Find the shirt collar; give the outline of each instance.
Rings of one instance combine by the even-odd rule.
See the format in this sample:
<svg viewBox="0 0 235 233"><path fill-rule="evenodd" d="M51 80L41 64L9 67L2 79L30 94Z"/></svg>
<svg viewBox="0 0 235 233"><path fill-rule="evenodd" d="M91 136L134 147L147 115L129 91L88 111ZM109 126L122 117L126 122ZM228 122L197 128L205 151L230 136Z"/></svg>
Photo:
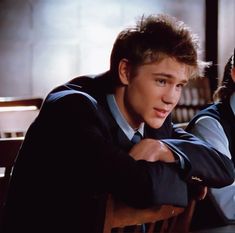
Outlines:
<svg viewBox="0 0 235 233"><path fill-rule="evenodd" d="M135 131L136 132L128 123L120 111L114 96L113 94L108 94L107 97L107 102L110 110L112 114L112 115L121 129L122 129L126 136L131 140L134 135ZM142 123L139 128L138 130L143 137L144 131L144 123Z"/></svg>
<svg viewBox="0 0 235 233"><path fill-rule="evenodd" d="M230 100L230 105L235 116L235 92L231 95Z"/></svg>

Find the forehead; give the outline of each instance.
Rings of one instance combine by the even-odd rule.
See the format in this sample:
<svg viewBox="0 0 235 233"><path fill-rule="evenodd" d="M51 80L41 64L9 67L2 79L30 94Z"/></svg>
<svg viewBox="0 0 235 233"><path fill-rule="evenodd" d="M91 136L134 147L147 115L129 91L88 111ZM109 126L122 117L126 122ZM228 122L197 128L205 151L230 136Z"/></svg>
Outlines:
<svg viewBox="0 0 235 233"><path fill-rule="evenodd" d="M153 75L159 76L163 76L176 79L188 81L189 77L191 76L192 68L192 67L184 63L180 62L179 63L176 59L169 57L167 57L163 59L162 60L144 64L138 68L144 72L146 72Z"/></svg>

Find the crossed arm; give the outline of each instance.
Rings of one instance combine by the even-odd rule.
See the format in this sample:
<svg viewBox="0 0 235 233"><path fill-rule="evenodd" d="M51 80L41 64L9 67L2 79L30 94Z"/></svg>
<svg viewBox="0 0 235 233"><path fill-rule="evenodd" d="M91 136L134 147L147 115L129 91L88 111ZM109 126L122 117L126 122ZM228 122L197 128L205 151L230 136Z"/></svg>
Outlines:
<svg viewBox="0 0 235 233"><path fill-rule="evenodd" d="M170 150L168 146L159 140L151 139L143 139L137 144L132 147L129 153L136 160L145 160L149 162L161 161L167 163L176 162L175 156L174 156L172 151ZM206 186L199 186L196 196L200 200L204 199L207 193L208 189Z"/></svg>
<svg viewBox="0 0 235 233"><path fill-rule="evenodd" d="M164 143L159 140L151 139L143 139L137 144L132 147L129 153L135 160L145 160L151 162L159 161L166 162L175 162L176 160L173 154L173 153Z"/></svg>

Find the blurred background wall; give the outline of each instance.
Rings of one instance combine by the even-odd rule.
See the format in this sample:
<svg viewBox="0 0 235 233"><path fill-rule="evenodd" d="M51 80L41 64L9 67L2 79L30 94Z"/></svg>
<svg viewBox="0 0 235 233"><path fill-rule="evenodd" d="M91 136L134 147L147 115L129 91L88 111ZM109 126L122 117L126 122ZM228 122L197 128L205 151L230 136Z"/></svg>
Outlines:
<svg viewBox="0 0 235 233"><path fill-rule="evenodd" d="M0 97L9 96L36 96L44 98L51 89L79 75L99 73L108 69L109 65L109 57L113 43L119 31L125 27L134 23L138 16L151 13L167 13L173 15L187 23L200 38L202 51L202 58L205 58L205 33L207 29L205 27L205 0L101 0L0 0ZM218 0L218 65L218 77L220 77L224 64L229 56L230 56L235 45L235 0Z"/></svg>

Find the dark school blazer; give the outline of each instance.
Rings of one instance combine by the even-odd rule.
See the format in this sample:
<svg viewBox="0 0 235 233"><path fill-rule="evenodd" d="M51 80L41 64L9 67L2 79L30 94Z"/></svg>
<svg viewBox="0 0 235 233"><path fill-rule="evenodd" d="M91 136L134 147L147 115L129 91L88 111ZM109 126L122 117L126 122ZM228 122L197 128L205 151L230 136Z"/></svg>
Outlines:
<svg viewBox="0 0 235 233"><path fill-rule="evenodd" d="M139 208L144 208L152 205L171 204L186 207L188 199L188 184L199 184L214 187L220 187L231 184L234 179L233 165L229 159L192 135L173 127L169 116L159 130L145 126L145 137L160 139L170 147L173 152L177 152L184 158L186 167L183 171L177 163L136 161L127 153L132 145L120 129L109 111L106 101L106 95L109 91L109 72L96 77L83 77L77 78L53 90L46 98L38 116L28 130L22 147L19 153L12 176L8 198L6 205L2 232L6 233L21 232L27 233L48 232L65 232L98 233L102 231L107 193L110 192L130 205Z"/></svg>

